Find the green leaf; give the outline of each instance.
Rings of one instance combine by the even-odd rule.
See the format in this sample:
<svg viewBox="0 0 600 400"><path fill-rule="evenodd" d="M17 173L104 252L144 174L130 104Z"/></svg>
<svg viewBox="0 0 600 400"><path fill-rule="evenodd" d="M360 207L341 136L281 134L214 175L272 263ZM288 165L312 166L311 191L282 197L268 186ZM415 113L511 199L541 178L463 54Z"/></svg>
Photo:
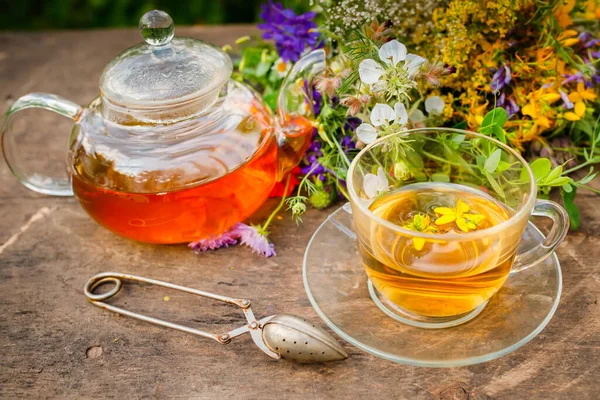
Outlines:
<svg viewBox="0 0 600 400"><path fill-rule="evenodd" d="M584 184L586 184L595 179L598 174L598 172L592 174L591 172L593 171L593 167L591 167L590 172L587 176L582 179L581 179L579 183Z"/></svg>
<svg viewBox="0 0 600 400"><path fill-rule="evenodd" d="M496 149L487 159L485 162L484 167L487 172L491 173L495 172L498 167L502 153L500 149Z"/></svg>
<svg viewBox="0 0 600 400"><path fill-rule="evenodd" d="M572 179L569 177L558 177L551 181L547 181L542 185L547 186L556 187L565 185L572 182Z"/></svg>
<svg viewBox="0 0 600 400"><path fill-rule="evenodd" d="M576 192L576 188L573 188L573 190L569 192L563 191L561 193L563 198L563 202L568 215L570 220L571 230L577 230L580 225L580 216L579 211L575 204L574 205L574 200Z"/></svg>
<svg viewBox="0 0 600 400"><path fill-rule="evenodd" d="M577 122L577 128L578 128L589 136L592 137L594 133L593 134L594 130L593 122L591 121L586 118L583 119Z"/></svg>
<svg viewBox="0 0 600 400"><path fill-rule="evenodd" d="M501 141L501 142L506 143L506 137L504 129L501 127L496 125L496 126L493 127L493 132L495 137Z"/></svg>
<svg viewBox="0 0 600 400"><path fill-rule="evenodd" d="M431 181L438 182L450 183L450 179L448 175L441 173L435 173L431 175Z"/></svg>
<svg viewBox="0 0 600 400"><path fill-rule="evenodd" d="M486 161L486 160L485 156L481 155L477 155L476 159L476 163L477 165L480 170L484 170L484 165Z"/></svg>
<svg viewBox="0 0 600 400"><path fill-rule="evenodd" d="M421 169L424 167L424 163L421 155L417 152L411 148L410 147L406 149L406 158L412 166L413 166L417 169Z"/></svg>
<svg viewBox="0 0 600 400"><path fill-rule="evenodd" d="M465 138L466 140L466 135L462 134L457 134L452 137L451 141L459 145L464 142Z"/></svg>
<svg viewBox="0 0 600 400"><path fill-rule="evenodd" d="M257 66L255 72L255 74L257 77L261 77L267 74L271 68L271 63L269 62L260 62Z"/></svg>
<svg viewBox="0 0 600 400"><path fill-rule="evenodd" d="M569 183L562 185L562 188L565 192L570 193L573 189L573 188Z"/></svg>
<svg viewBox="0 0 600 400"><path fill-rule="evenodd" d="M482 122L481 127L483 129L487 128L487 127L495 125L499 127L503 127L507 120L508 116L505 109L500 107L497 107L487 113L484 118Z"/></svg>
<svg viewBox="0 0 600 400"><path fill-rule="evenodd" d="M496 168L496 172L503 172L507 170L507 169L511 167L511 164L505 161L500 161L498 167Z"/></svg>
<svg viewBox="0 0 600 400"><path fill-rule="evenodd" d="M539 158L532 162L529 166L532 171L534 176L537 181L546 177L550 173L551 169L551 163L549 159L545 158ZM525 181L527 177L527 173L526 168L522 168L520 180Z"/></svg>
<svg viewBox="0 0 600 400"><path fill-rule="evenodd" d="M562 173L563 169L563 167L559 165L560 166L555 167L546 177L544 182L549 183L560 177Z"/></svg>
<svg viewBox="0 0 600 400"><path fill-rule="evenodd" d="M453 128L458 129L466 129L468 126L466 121L461 121L453 126Z"/></svg>
<svg viewBox="0 0 600 400"><path fill-rule="evenodd" d="M265 94L263 97L264 100L272 111L275 111L277 108L277 103L278 93L274 92L270 92L272 93Z"/></svg>
<svg viewBox="0 0 600 400"><path fill-rule="evenodd" d="M493 189L503 198L505 197L505 194L502 188L491 174L486 171L484 173L488 181Z"/></svg>

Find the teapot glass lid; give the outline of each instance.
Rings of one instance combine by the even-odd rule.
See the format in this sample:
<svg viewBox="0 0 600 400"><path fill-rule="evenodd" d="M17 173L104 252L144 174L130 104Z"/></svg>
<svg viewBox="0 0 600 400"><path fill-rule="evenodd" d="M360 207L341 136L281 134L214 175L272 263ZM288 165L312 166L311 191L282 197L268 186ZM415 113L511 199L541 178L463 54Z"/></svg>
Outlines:
<svg viewBox="0 0 600 400"><path fill-rule="evenodd" d="M205 97L212 98L227 81L232 73L232 63L230 57L220 49L197 39L174 37L174 25L170 16L162 11L155 10L147 13L141 18L139 26L144 42L126 50L110 62L105 68L100 80L101 95L113 103L125 106L135 106L143 108L151 108L173 104L177 104Z"/></svg>

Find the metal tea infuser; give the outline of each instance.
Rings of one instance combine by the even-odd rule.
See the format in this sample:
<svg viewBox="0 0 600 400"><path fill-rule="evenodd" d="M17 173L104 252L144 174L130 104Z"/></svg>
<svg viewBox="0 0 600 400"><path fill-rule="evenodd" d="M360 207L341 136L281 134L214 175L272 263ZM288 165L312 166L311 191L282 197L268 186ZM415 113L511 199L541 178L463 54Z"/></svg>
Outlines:
<svg viewBox="0 0 600 400"><path fill-rule="evenodd" d="M349 356L338 342L326 331L297 316L283 314L270 316L257 320L253 314L250 300L233 298L153 279L115 272L105 272L96 275L89 279L84 288L84 292L89 301L100 308L165 327L212 339L222 344L227 344L234 338L248 332L256 345L269 356L276 359L283 358L287 360L302 363L337 361L345 359ZM241 308L247 320L247 325L237 328L225 333L215 334L207 332L129 311L103 302L117 294L122 286L122 280L141 282L164 287L224 302ZM94 294L94 290L101 285L108 283L113 283L114 287L106 293Z"/></svg>

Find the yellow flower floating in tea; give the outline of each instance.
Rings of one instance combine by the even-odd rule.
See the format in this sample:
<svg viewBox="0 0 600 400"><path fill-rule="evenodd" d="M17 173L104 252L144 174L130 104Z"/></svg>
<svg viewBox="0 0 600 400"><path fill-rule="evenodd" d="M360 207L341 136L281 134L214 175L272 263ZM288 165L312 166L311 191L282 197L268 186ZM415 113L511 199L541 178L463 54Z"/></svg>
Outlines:
<svg viewBox="0 0 600 400"><path fill-rule="evenodd" d="M436 225L445 225L454 222L459 229L465 233L476 229L485 220L485 216L480 214L469 213L471 210L469 205L464 201L459 199L456 204L456 206L452 208L446 207L436 207L433 212L442 215L434 221Z"/></svg>
<svg viewBox="0 0 600 400"><path fill-rule="evenodd" d="M406 229L419 232L432 233L436 233L439 231L435 226L431 225L431 219L428 215L420 214L415 215L410 223L403 226ZM420 237L413 237L412 240L413 247L418 251L422 250L425 244L425 239Z"/></svg>
<svg viewBox="0 0 600 400"><path fill-rule="evenodd" d="M464 201L459 199L454 207L436 207L434 210L435 213L440 215L433 224L430 216L425 214L416 214L408 224L403 225L404 228L412 231L435 234L436 233L444 233L449 230L439 230L435 225L439 226L454 223L461 231L466 233L477 229L485 219L484 215L471 212L470 206ZM412 237L412 243L415 250L420 251L423 249L427 240L421 237Z"/></svg>

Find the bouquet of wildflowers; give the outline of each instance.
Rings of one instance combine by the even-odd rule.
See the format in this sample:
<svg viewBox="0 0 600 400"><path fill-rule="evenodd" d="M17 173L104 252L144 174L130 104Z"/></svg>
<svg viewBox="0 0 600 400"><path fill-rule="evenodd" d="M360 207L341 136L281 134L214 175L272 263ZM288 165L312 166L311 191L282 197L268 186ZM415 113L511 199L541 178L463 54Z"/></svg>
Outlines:
<svg viewBox="0 0 600 400"><path fill-rule="evenodd" d="M347 170L352 159L362 147L385 135L417 127L444 126L472 130L494 137L519 151L531 163L541 196L548 196L553 188L561 193L574 229L579 226L579 214L572 200L578 188L600 193L588 184L596 177L593 166L600 161L600 105L598 99L600 84L600 0L311 0L313 11L300 14L271 1L262 7L262 40L255 42L242 37L236 44L240 53L235 77L253 84L273 108L281 82L293 64L306 52L324 46L328 55L328 67L309 91L316 119L313 140L301 166L277 193L298 220L309 206L323 209L336 200L348 197L345 184ZM265 238L268 222L257 229ZM410 174L399 165L395 175Z"/></svg>

